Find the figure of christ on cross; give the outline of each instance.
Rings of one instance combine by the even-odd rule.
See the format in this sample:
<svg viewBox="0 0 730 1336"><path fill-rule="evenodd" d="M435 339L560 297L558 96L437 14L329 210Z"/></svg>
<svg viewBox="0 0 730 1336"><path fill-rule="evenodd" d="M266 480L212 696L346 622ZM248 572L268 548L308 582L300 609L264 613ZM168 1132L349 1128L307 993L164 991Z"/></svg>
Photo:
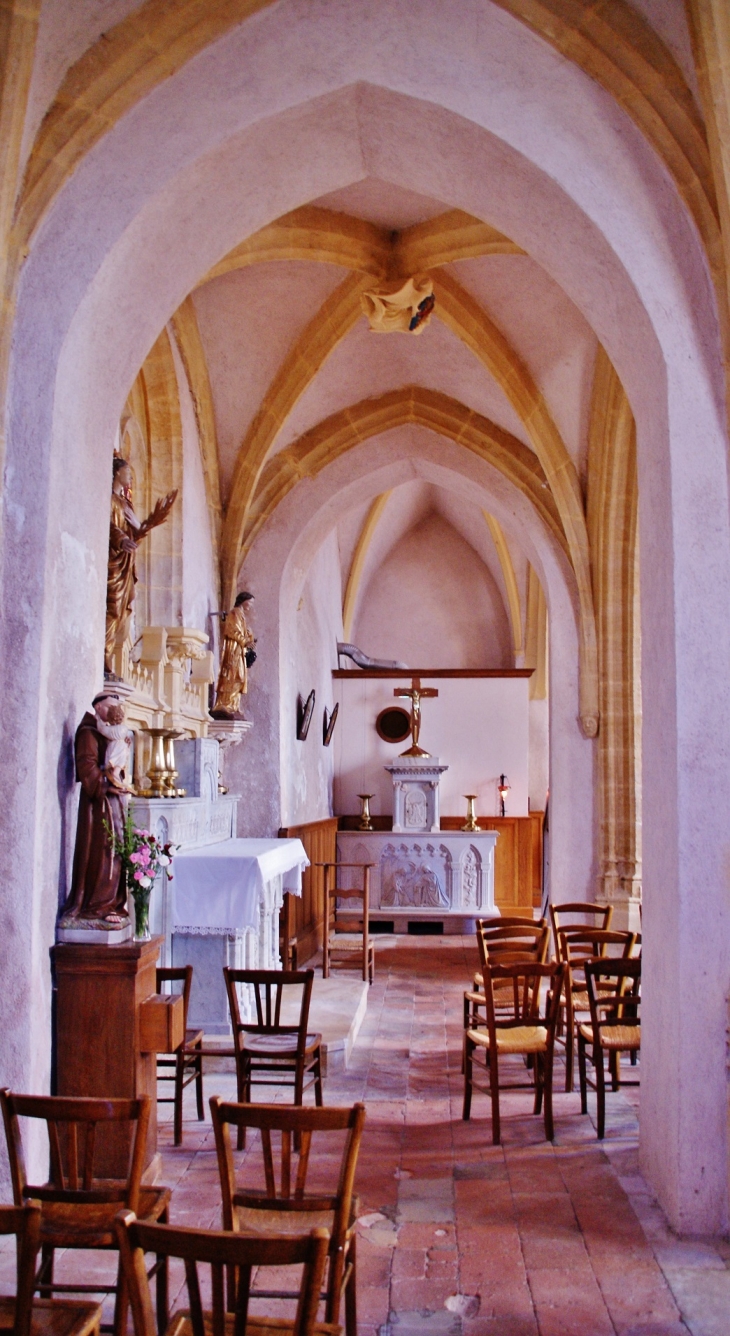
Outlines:
<svg viewBox="0 0 730 1336"><path fill-rule="evenodd" d="M420 678L413 677L410 689L394 688L394 697L399 698L411 698L411 711L410 720L411 724L412 746L400 755L405 756L414 756L427 757L431 755L418 745L421 722L421 707L420 703L422 698L435 697L439 695L438 689L422 688Z"/></svg>

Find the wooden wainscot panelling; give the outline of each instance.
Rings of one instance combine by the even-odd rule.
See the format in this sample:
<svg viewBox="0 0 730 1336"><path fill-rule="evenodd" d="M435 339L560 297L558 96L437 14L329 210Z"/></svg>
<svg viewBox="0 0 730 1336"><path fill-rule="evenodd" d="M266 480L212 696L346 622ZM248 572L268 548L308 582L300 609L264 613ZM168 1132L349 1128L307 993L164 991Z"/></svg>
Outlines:
<svg viewBox="0 0 730 1336"><path fill-rule="evenodd" d="M336 858L336 835L339 821L334 817L279 829L280 838L297 838L301 840L311 864L303 874L302 897L285 895L281 918L281 932L283 963L297 969L314 955L322 946L324 915L324 885L323 870L314 865L324 862L334 862Z"/></svg>
<svg viewBox="0 0 730 1336"><path fill-rule="evenodd" d="M495 850L495 902L502 912L533 909L540 906L542 898L542 839L544 812L531 812L527 817L477 817L480 829L497 831L499 835ZM445 830L461 829L465 818L441 816L441 827Z"/></svg>

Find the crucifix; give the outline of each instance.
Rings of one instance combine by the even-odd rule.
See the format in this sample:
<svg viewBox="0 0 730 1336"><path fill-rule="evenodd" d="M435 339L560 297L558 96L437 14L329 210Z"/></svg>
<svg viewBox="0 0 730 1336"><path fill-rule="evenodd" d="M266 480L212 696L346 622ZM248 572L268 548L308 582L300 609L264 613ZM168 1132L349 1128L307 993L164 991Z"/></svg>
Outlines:
<svg viewBox="0 0 730 1336"><path fill-rule="evenodd" d="M427 688L422 688L420 678L413 677L410 689L394 689L394 696L398 698L410 698L411 702L410 720L412 740L412 746L400 755L405 756L429 757L429 753L419 747L418 743L421 721L421 698L437 697L439 693L437 689Z"/></svg>

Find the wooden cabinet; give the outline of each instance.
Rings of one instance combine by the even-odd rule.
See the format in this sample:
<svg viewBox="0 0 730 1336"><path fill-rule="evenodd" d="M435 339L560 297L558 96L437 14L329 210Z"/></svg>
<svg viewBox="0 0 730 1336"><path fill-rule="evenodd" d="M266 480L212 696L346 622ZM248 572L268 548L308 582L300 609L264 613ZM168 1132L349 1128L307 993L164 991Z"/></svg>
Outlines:
<svg viewBox="0 0 730 1336"><path fill-rule="evenodd" d="M55 1027L56 1091L60 1095L134 1099L146 1094L152 1102L145 1161L148 1176L154 1172L157 1138L156 1097L156 1053L147 1047L154 1037L143 1026L143 1004L156 994L156 965L162 938L158 937L146 942L129 941L120 945L60 944L50 950L56 977L57 994ZM126 1177L130 1138L129 1124L121 1124L98 1130L105 1135L96 1156L100 1174L110 1177Z"/></svg>

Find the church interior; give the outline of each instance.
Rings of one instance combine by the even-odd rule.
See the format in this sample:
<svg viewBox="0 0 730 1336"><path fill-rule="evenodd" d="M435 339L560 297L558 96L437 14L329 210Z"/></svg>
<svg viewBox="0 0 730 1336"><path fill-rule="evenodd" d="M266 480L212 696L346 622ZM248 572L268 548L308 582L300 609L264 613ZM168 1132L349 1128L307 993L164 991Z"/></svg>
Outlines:
<svg viewBox="0 0 730 1336"><path fill-rule="evenodd" d="M730 1013L730 11L726 0L3 0L0 4L0 454L1 957L0 1020L0 1290L0 1329L71 1336L165 1334L170 1310L186 1309L189 1336L277 1333L359 1336L725 1336L730 1305ZM191 1282L191 1249L213 1278Z"/></svg>

